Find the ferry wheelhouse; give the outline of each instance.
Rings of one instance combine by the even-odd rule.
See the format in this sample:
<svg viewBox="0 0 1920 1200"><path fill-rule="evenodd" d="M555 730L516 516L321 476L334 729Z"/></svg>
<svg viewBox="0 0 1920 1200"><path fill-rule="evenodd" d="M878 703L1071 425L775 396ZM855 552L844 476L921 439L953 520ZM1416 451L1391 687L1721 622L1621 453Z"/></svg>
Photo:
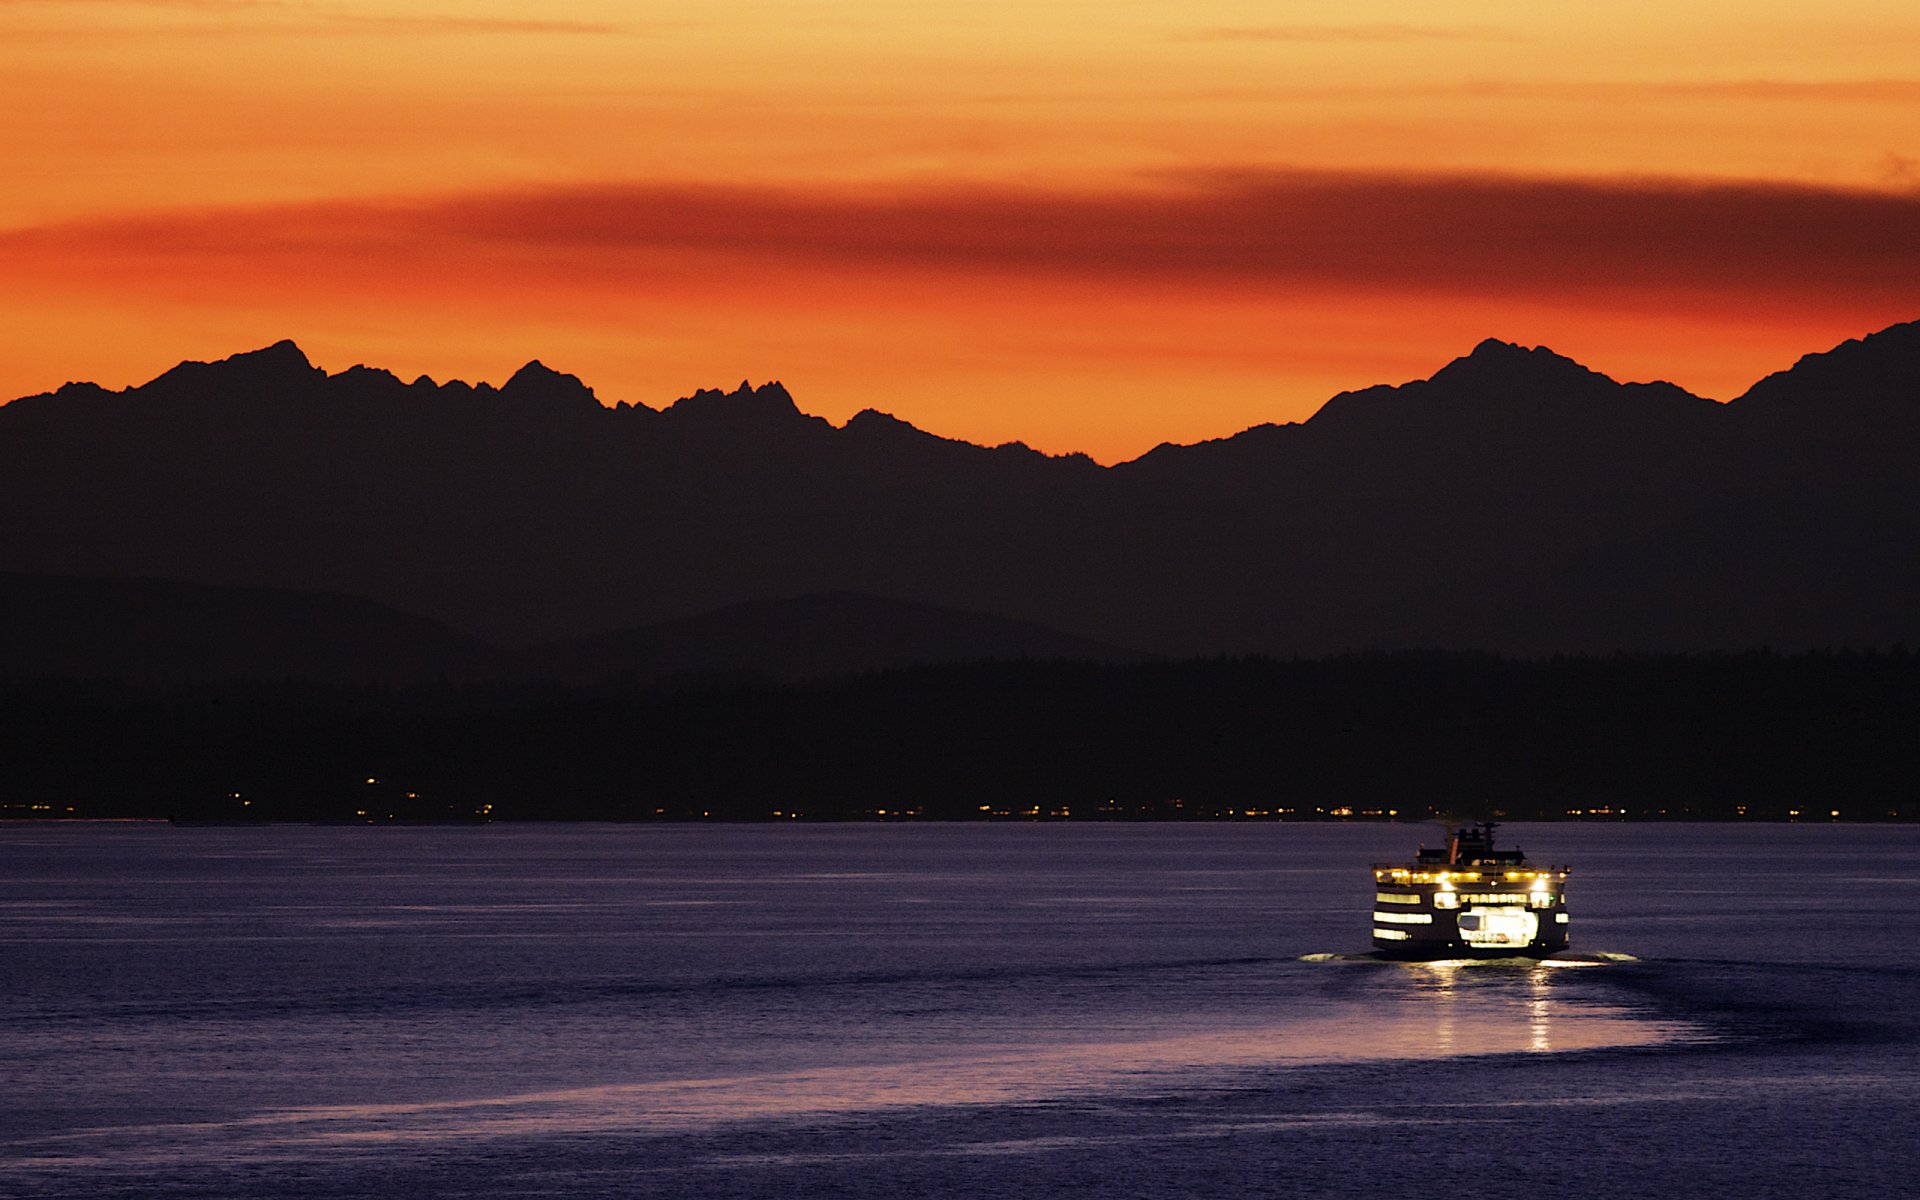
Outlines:
<svg viewBox="0 0 1920 1200"><path fill-rule="evenodd" d="M1414 863L1375 864L1374 948L1384 956L1412 959L1479 958L1518 956L1541 957L1567 949L1569 919L1564 900L1569 868L1531 865L1520 848L1496 849L1493 822L1484 822L1455 829L1442 849L1420 848Z"/></svg>

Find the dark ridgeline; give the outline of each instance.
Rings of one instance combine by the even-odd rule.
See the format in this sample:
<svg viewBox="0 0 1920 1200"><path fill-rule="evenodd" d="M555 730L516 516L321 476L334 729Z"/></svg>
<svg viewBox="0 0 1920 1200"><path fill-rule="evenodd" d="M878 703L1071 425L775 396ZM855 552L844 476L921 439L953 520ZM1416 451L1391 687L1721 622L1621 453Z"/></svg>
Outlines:
<svg viewBox="0 0 1920 1200"><path fill-rule="evenodd" d="M1914 641L1920 565L1910 540L1920 508L1920 325L1910 323L1805 359L1723 406L1664 384L1618 384L1552 353L1488 341L1425 381L1338 395L1309 421L1151 453L1119 467L945 440L873 411L839 428L800 413L779 384L697 393L663 410L602 406L579 380L531 363L500 388L314 369L292 343L175 371L121 394L78 383L0 408L0 702L9 737L0 806L59 801L83 812L224 811L231 793L256 794L273 814L337 817L369 804L433 817L493 802L504 816L734 815L854 812L1191 814L1243 807L1371 811L1498 804L1515 816L1623 806L1720 817L1824 810L1831 794L1860 797L1849 817L1897 811L1914 786L1915 662L1906 652L1778 656L1746 650L1893 646ZM1141 662L1143 655L1319 655L1406 649L1314 662ZM1629 657L1520 663L1485 655L1615 654Z"/></svg>
<svg viewBox="0 0 1920 1200"><path fill-rule="evenodd" d="M997 535L1027 510L1046 509L1061 471L1100 474L1090 460L1052 460L1019 446L990 450L928 436L873 413L839 429L799 413L780 385L696 393L665 410L601 406L579 381L530 363L502 388L401 380L363 367L329 377L287 342L215 364L187 364L124 394L77 384L0 407L0 504L21 518L0 527L0 568L55 575L128 575L360 594L500 642L521 643L636 627L753 599L853 590L1037 619L1024 613L968 603L964 586L988 557L1001 557Z"/></svg>
<svg viewBox="0 0 1920 1200"><path fill-rule="evenodd" d="M852 673L935 663L1001 660L1141 661L1148 656L1008 619L845 592L748 603L649 626L510 650L362 598L326 593L179 583L148 579L35 576L0 572L0 682L95 681L158 689L221 683L294 683L335 687L618 682L628 686L673 681L736 685L803 682Z"/></svg>
<svg viewBox="0 0 1920 1200"><path fill-rule="evenodd" d="M514 657L521 677L588 684L606 680L653 682L671 678L682 684L793 683L910 666L972 661L1064 660L1105 663L1140 662L1146 655L1057 632L1032 623L845 592L746 603L641 628L538 644Z"/></svg>
<svg viewBox="0 0 1920 1200"><path fill-rule="evenodd" d="M147 579L47 577L0 572L0 681L71 680L115 681L153 688L226 681L293 681L334 685L404 685L436 680L476 680L507 677L516 665L497 648L431 620L399 612L359 597L275 589L224 587Z"/></svg>
<svg viewBox="0 0 1920 1200"><path fill-rule="evenodd" d="M521 644L643 626L753 600L850 591L999 615L1150 653L1315 655L1370 648L1429 647L1527 654L1884 645L1914 638L1920 566L1908 535L1920 513L1920 325L1910 323L1808 358L1722 406L1664 384L1620 385L1549 352L1487 342L1425 381L1339 395L1308 421L1153 452L1120 466L944 440L872 411L839 428L800 413L780 385L695 394L663 410L602 406L579 380L530 363L502 388L401 380L366 367L326 376L289 342L214 364L187 364L123 394L77 384L0 407L0 569L55 575L132 576L361 595L499 643Z"/></svg>

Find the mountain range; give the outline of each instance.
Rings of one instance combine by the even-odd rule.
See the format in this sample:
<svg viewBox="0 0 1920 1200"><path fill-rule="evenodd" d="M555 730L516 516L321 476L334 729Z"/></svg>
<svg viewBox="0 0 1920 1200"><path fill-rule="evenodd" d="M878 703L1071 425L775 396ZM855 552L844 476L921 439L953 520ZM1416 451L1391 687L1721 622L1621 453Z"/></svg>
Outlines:
<svg viewBox="0 0 1920 1200"><path fill-rule="evenodd" d="M501 387L403 379L364 366L328 375L289 341L213 363L188 363L124 392L79 383L0 406L0 585L16 657L44 630L118 661L172 639L159 615L173 610L265 646L312 631L354 629L358 655L417 666L484 663L503 646L556 676L776 666L773 676L964 655L1321 655L1356 649L1474 649L1520 654L1890 645L1920 636L1920 556L1912 547L1920 495L1920 324L1911 322L1806 357L1724 405L1664 383L1619 383L1552 352L1488 340L1424 380L1339 394L1306 421L1153 452L1119 465L943 439L871 410L838 427L802 412L781 384L695 393L664 408L603 404L581 380L531 362ZM830 624L896 631L835 648ZM205 662L229 651L187 640L167 652ZM811 637L819 652L780 654Z"/></svg>

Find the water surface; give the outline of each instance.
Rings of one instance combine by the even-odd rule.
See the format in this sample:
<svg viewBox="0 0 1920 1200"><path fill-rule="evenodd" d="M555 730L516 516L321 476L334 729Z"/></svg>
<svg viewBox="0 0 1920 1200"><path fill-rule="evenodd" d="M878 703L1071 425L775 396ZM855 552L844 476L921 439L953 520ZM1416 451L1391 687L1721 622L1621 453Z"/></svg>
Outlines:
<svg viewBox="0 0 1920 1200"><path fill-rule="evenodd" d="M1349 960L1368 945L1372 860L1404 856L1426 831L1415 826L1253 825L1040 826L507 826L409 829L0 826L0 949L10 1035L0 1047L0 1195L856 1195L1203 1194L1230 1178L1237 1193L1355 1195L1432 1170L1553 1163L1561 1194L1608 1195L1684 1171L1690 1195L1791 1195L1781 1171L1830 1183L1916 1165L1885 1122L1918 1115L1913 1071L1920 955L1898 932L1920 898L1920 837L1905 827L1510 826L1535 856L1573 863L1574 947L1635 957L1579 970L1513 962L1438 967ZM1519 1196L1518 1177L1495 1170L1480 1190Z"/></svg>

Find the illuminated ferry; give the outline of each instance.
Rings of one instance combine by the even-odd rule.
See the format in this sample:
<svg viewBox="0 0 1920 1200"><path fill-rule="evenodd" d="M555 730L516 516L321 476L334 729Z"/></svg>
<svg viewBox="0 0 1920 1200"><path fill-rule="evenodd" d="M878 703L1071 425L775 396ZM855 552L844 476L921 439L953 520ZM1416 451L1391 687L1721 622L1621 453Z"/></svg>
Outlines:
<svg viewBox="0 0 1920 1200"><path fill-rule="evenodd" d="M1566 867L1540 867L1529 864L1520 848L1495 849L1491 821L1457 828L1442 849L1421 848L1413 863L1376 864L1373 945L1384 956L1413 959L1478 958L1517 956L1542 957L1568 948L1568 915L1565 904Z"/></svg>

